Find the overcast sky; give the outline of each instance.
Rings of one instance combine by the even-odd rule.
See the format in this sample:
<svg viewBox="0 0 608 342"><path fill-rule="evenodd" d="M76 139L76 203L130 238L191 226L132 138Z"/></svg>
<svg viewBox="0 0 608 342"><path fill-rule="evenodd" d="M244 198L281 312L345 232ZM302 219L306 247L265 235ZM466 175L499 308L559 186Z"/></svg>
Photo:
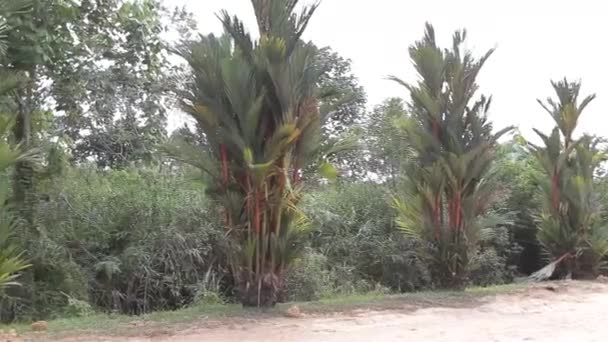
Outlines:
<svg viewBox="0 0 608 342"><path fill-rule="evenodd" d="M493 106L490 116L496 128L512 125L519 126L524 136L531 136L531 126L547 131L553 126L550 116L536 103L536 99L553 95L549 80L566 77L583 81L582 95L597 93L598 97L587 109L582 119L579 133L587 132L608 137L608 87L605 81L608 77L608 18L605 4L599 0L514 0L506 1L484 0L432 0L416 1L394 0L323 0L304 37L320 46L328 46L353 62L353 71L367 91L370 108L388 97L398 96L406 99L408 95L404 88L385 80L387 75L396 75L408 80L416 79L407 51L411 44L422 37L425 21L431 22L442 45L449 44L454 30L460 28L468 29L468 47L479 54L492 47L497 49L482 71L479 81L482 91L493 96ZM170 4L183 4L197 16L201 33L222 32L221 26L215 14L223 9L239 16L251 31L257 31L250 0L165 0Z"/></svg>

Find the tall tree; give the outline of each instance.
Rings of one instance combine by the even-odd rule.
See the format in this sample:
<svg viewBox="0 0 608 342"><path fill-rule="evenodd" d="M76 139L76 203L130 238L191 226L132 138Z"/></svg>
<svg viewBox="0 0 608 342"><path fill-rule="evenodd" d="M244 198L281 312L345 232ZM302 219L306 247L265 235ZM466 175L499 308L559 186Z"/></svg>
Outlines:
<svg viewBox="0 0 608 342"><path fill-rule="evenodd" d="M62 54L63 47L67 45L71 39L68 34L68 23L75 18L72 9L73 5L62 1L46 0L32 0L30 8L26 11L21 11L9 18L7 22L12 29L7 32L6 39L8 46L5 62L6 67L19 74L23 80L23 86L13 93L12 99L17 115L15 124L13 128L14 141L25 149L30 148L35 145L34 137L32 129L36 115L40 112L41 106L46 97L41 94L42 85L45 80L43 68L50 63L52 59ZM34 184L34 167L31 162L25 160L17 163L13 185L13 197L23 219L31 225L33 218L33 209L35 198L33 190Z"/></svg>
<svg viewBox="0 0 608 342"><path fill-rule="evenodd" d="M541 277L550 276L558 265L563 264L563 275L568 274L575 278L595 278L599 273L600 262L608 253L608 230L601 216L601 210L594 188L594 177L599 164L606 160L606 154L598 148L599 139L586 135L576 139L574 134L583 111L594 99L595 95L586 96L579 104L580 83L564 80L557 82L551 82L557 96L557 101L549 98L544 102L538 101L554 120L556 125L549 136L535 130L545 146L529 145L531 151L539 161L548 177L543 187L544 204L539 219L538 239L555 261L535 275Z"/></svg>
<svg viewBox="0 0 608 342"><path fill-rule="evenodd" d="M161 24L159 3L153 0L117 0L101 1L85 0L77 2L57 0L32 0L31 9L12 16L7 23L16 29L7 32L7 48L6 65L24 77L24 86L14 93L13 100L18 116L13 130L16 143L26 147L47 147L58 137L77 160L94 159L101 166L124 166L127 162L150 159L153 146L165 137L165 111L163 94L167 88L166 72L167 64L163 43L160 38L163 28ZM22 218L31 224L37 196L35 188L37 173L30 161L21 161L16 168L14 184L14 200L19 206Z"/></svg>
<svg viewBox="0 0 608 342"><path fill-rule="evenodd" d="M367 134L365 140L366 150L369 154L366 167L366 171L371 173L375 177L388 181L394 186L398 177L399 171L404 167L408 154L402 148L405 138L400 124L407 121L407 117L405 105L402 99L398 98L389 98L374 108L367 119L365 126Z"/></svg>
<svg viewBox="0 0 608 342"><path fill-rule="evenodd" d="M15 116L6 113L11 110L10 102L13 93L18 92L23 85L24 78L22 74L12 69L10 62L7 58L7 51L10 47L10 42L6 40L8 32L14 29L11 25L13 17L29 9L30 4L26 1L14 0L0 0L0 103L2 110L0 117L0 294L6 287L19 284L14 281L18 276L18 272L30 266L23 259L14 240L16 221L13 217L13 209L9 200L10 194L10 169L19 164L27 161L31 161L33 154L23 146L12 143L12 133L15 122Z"/></svg>
<svg viewBox="0 0 608 342"><path fill-rule="evenodd" d="M318 80L319 94L323 94L319 104L319 110L327 119L323 126L323 145L320 150L318 162L311 166L311 170L315 170L318 165L329 161L338 167L341 177L354 178L361 178L365 176L366 170L361 154L360 137L366 111L365 107L367 100L365 91L352 71L352 61L341 56L328 47L319 50L319 57L320 63L323 67L323 72Z"/></svg>
<svg viewBox="0 0 608 342"><path fill-rule="evenodd" d="M427 23L425 37L410 48L410 55L421 80L416 84L409 84L397 78L391 78L406 87L411 93L410 108L411 117L405 127L408 143L407 148L412 150L414 160L407 172L405 191L395 199L395 206L398 212L397 224L406 233L425 242L423 252L431 259L436 279L441 286L459 288L466 285L470 253L476 249L484 229L492 226L487 220L486 212L493 198L493 188L491 168L497 144L497 139L512 128L506 128L494 134L487 116L491 100L483 95L476 99L477 88L476 77L494 50L487 51L480 59L474 58L471 52L462 50L467 31L458 31L453 35L453 48L444 50L437 46L433 27Z"/></svg>
<svg viewBox="0 0 608 342"><path fill-rule="evenodd" d="M181 52L192 68L193 76L187 90L181 93L183 109L194 118L204 133L204 144L194 145L177 141L168 151L178 159L190 163L207 173L211 180L209 191L223 208L225 226L231 241L231 260L232 272L237 284L239 297L244 305L267 306L276 303L283 287L285 271L303 247L301 240L305 235L307 223L297 206L303 192L302 172L321 145L322 124L325 118L319 111L318 83L324 69L318 50L313 44L302 42L301 37L318 5L304 7L300 13L295 12L297 0L252 0L260 37L258 41L253 40L240 20L223 11L220 16L226 33L223 37L203 36Z"/></svg>
<svg viewBox="0 0 608 342"><path fill-rule="evenodd" d="M324 126L325 134L329 136L336 136L348 131L352 126L361 122L365 113L365 107L367 100L365 91L352 71L352 61L341 56L330 48L326 47L319 50L319 59L324 67L323 72L318 82L319 92L326 94L320 103L320 111L327 113L328 119Z"/></svg>
<svg viewBox="0 0 608 342"><path fill-rule="evenodd" d="M318 91L320 95L319 110L322 116L326 117L322 130L323 138L315 160L303 170L303 178L312 183L317 180L319 165L324 166L330 172L343 176L361 178L367 173L365 162L361 157L360 134L365 116L366 93L352 72L352 62L327 47L319 49L319 64L322 68L322 72L317 82ZM188 139L196 139L200 142L204 142L200 126L191 127L187 124L173 133ZM329 163L338 167L330 171Z"/></svg>
<svg viewBox="0 0 608 342"><path fill-rule="evenodd" d="M55 60L49 74L54 83L51 94L57 104L55 109L59 111L57 133L69 137L73 143L72 155L79 161L94 159L100 167L123 167L130 162L151 160L154 146L161 142L166 134L169 75L172 71L167 55L167 44L162 36L167 30L163 21L169 20L167 11L155 0L143 0L133 1L114 0L110 1L84 1L78 9L78 22L70 27L70 34L78 38L61 59ZM185 19L183 10L178 17Z"/></svg>

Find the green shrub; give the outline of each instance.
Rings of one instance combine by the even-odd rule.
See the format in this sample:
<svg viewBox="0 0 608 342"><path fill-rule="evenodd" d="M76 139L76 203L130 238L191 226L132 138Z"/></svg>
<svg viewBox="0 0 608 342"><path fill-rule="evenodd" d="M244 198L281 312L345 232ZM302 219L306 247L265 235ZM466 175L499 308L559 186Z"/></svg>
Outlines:
<svg viewBox="0 0 608 342"><path fill-rule="evenodd" d="M286 278L286 299L289 301L308 301L315 300L328 295L333 292L333 276L330 272L326 257L310 249L308 249L302 258L298 259L289 271Z"/></svg>
<svg viewBox="0 0 608 342"><path fill-rule="evenodd" d="M304 256L297 261L286 277L287 285L286 301L310 301L330 297L333 295L348 295L375 292L380 292L385 293L391 290L379 283L365 279L358 273L354 267L346 265L330 265L326 256L318 253L311 249L308 249Z"/></svg>
<svg viewBox="0 0 608 342"><path fill-rule="evenodd" d="M329 187L314 193L308 197L305 209L312 222L314 229L311 244L315 251L327 257L327 262L334 277L336 291L349 293L373 290L377 283L396 291L406 291L419 289L431 286L429 273L426 264L415 255L412 242L394 228L394 214L387 202L387 191L383 185L374 183L354 183Z"/></svg>
<svg viewBox="0 0 608 342"><path fill-rule="evenodd" d="M508 283L513 281L517 272L517 260L522 250L520 246L512 241L511 234L507 227L496 227L490 238L482 243L481 248L471 257L469 279L469 283L479 286L485 286Z"/></svg>
<svg viewBox="0 0 608 342"><path fill-rule="evenodd" d="M471 268L469 276L469 280L471 284L479 286L487 286L507 283L512 281L514 277L514 269L506 265L506 261L504 257L499 256L494 248L489 248L478 252L471 257Z"/></svg>
<svg viewBox="0 0 608 342"><path fill-rule="evenodd" d="M194 303L198 305L213 304L221 304L227 302L221 288L221 276L220 276L210 268L206 273L202 280L196 285L195 295L194 299Z"/></svg>
<svg viewBox="0 0 608 342"><path fill-rule="evenodd" d="M394 291L401 292L417 291L434 287L429 266L419 256L416 252L415 242L407 239L401 233L397 232L392 235L385 243L389 246L390 254L383 255L382 264L383 269L381 283Z"/></svg>
<svg viewBox="0 0 608 342"><path fill-rule="evenodd" d="M10 295L13 300L5 299L2 304L3 317L9 320L18 318L37 319L51 317L64 313L71 304L69 299L85 301L102 310L136 314L157 310L175 309L194 302L199 284L208 270L218 268L223 262L221 250L223 235L216 221L216 217L200 185L181 176L149 170L101 171L93 168L81 167L66 170L66 174L42 185L46 199L37 206L35 227L26 231L28 256L33 265L30 271L23 275L24 287Z"/></svg>
<svg viewBox="0 0 608 342"><path fill-rule="evenodd" d="M67 304L65 308L64 315L66 317L84 317L92 315L94 311L92 307L88 302L66 295L67 300Z"/></svg>

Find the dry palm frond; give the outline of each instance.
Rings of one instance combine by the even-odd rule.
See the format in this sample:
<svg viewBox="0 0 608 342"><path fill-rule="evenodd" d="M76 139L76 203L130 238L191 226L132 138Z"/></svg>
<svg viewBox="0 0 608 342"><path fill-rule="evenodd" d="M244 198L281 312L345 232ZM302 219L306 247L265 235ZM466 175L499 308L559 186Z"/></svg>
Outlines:
<svg viewBox="0 0 608 342"><path fill-rule="evenodd" d="M571 257L571 253L566 253L554 261L544 267L538 271L529 276L528 279L529 282L541 282L550 279L553 275L558 266L561 262L567 258Z"/></svg>

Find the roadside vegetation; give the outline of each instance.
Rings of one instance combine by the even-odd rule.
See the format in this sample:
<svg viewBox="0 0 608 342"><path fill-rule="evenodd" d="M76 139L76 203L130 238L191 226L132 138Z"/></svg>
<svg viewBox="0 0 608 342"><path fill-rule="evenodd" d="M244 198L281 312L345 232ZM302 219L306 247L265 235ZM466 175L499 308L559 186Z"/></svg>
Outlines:
<svg viewBox="0 0 608 342"><path fill-rule="evenodd" d="M478 78L497 50L477 55L465 48L474 38L465 29L454 32L451 46L439 46L437 37L451 32L436 32L431 23L421 28L422 37L410 46L411 63L404 62L403 70L415 70L417 79L411 83L392 75L388 81L403 84L403 98L389 98L378 104L367 104L364 88L351 70L351 61L332 50L301 38L321 5L304 6L295 0L251 0L258 26L246 27L240 19L225 11L218 14L224 34L198 34L193 14L155 0L68 1L50 0L0 0L0 321L22 330L32 321L48 320L51 333L71 329L111 329L140 321L183 322L211 317L277 315L294 302L309 313L363 308L388 308L409 303L423 306L434 301L461 303L488 294L519 289L516 279L593 279L605 272L608 250L608 182L605 139L576 131L578 120L596 95L583 96L581 81L548 81L546 94L522 94L520 101L536 95L547 100L539 101L538 116L555 121L554 130L524 137L513 127L495 127L491 120L491 94L480 94ZM169 115L184 112L189 121L169 133L167 127ZM179 41L166 39L178 33Z"/></svg>

